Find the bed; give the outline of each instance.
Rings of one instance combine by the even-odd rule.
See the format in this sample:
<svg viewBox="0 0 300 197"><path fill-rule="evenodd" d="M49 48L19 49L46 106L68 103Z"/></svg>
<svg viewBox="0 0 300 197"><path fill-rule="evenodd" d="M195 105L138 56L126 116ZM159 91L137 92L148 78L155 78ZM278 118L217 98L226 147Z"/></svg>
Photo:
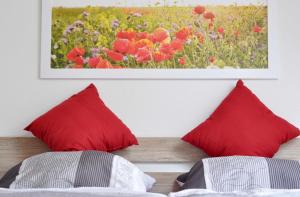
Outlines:
<svg viewBox="0 0 300 197"><path fill-rule="evenodd" d="M177 138L138 138L140 145L127 148L127 149L115 152L114 153L125 158L135 164L155 164L156 166L169 164L178 165L192 164L202 158L207 157L203 152L184 142ZM36 138L0 138L0 176L4 175L6 171L17 163L30 156L49 151L49 150L45 144ZM178 175L183 172L177 172L160 170L156 168L154 172L146 172L155 178L158 181L150 192L161 194L167 194L178 191L179 189L175 180ZM283 159L291 159L300 160L300 139L297 138L282 146L275 157ZM185 193L178 193L174 196ZM116 196L119 194L116 191Z"/></svg>

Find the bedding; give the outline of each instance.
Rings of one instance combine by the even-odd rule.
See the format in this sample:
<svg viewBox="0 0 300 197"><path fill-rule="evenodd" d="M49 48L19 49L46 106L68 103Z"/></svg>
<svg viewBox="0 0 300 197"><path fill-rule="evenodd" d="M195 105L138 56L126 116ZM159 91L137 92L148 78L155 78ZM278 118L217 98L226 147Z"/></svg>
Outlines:
<svg viewBox="0 0 300 197"><path fill-rule="evenodd" d="M180 192L172 193L169 194L169 197L299 197L300 195L300 190L280 190L264 189L247 191L239 192L217 192L209 190L199 189L193 189L189 190L185 190Z"/></svg>
<svg viewBox="0 0 300 197"><path fill-rule="evenodd" d="M259 189L300 189L300 162L291 160L274 159L259 157L235 156L230 157L224 157L203 159L196 163L189 172L179 176L176 181L181 185L181 189L208 189L213 191L222 192L245 191Z"/></svg>
<svg viewBox="0 0 300 197"><path fill-rule="evenodd" d="M80 188L58 189L0 189L0 196L3 197L166 197L165 195L152 193L139 192L135 192L131 191L112 188L97 188L91 187L93 188Z"/></svg>
<svg viewBox="0 0 300 197"><path fill-rule="evenodd" d="M128 147L129 146L138 144L136 137L131 132L129 128L106 106L99 96L97 89L92 83L87 88L71 97L42 115L25 128L25 130L29 131L35 136L45 142L52 151L74 151L95 150L111 152Z"/></svg>
<svg viewBox="0 0 300 197"><path fill-rule="evenodd" d="M96 151L79 151L75 152L49 152L30 157L14 167L0 180L0 187L4 188L17 189L44 188L67 188L90 187L104 187L117 188L130 191L134 191L145 192L151 189L155 181L155 179L144 173L133 164L119 156L104 152Z"/></svg>
<svg viewBox="0 0 300 197"><path fill-rule="evenodd" d="M166 195L154 193L134 192L117 189L109 188L70 188L68 189L17 189L0 189L0 196L3 197L167 197ZM242 192L230 192L232 193L217 192L206 190L194 189L196 190L186 190L179 192L171 193L167 196L172 197L300 197L300 190L261 190Z"/></svg>
<svg viewBox="0 0 300 197"><path fill-rule="evenodd" d="M212 157L242 155L251 156L273 157L278 150L280 145L300 135L299 129L289 123L285 120L276 115L262 103L256 95L249 89L245 86L242 80L238 80L236 86L226 98L222 102L209 118L183 137L183 140L203 150L208 155Z"/></svg>

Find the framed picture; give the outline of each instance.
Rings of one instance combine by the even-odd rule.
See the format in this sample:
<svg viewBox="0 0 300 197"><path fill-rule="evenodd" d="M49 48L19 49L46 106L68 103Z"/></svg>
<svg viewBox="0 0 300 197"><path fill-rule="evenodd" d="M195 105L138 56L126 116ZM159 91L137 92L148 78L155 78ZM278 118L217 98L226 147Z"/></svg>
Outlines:
<svg viewBox="0 0 300 197"><path fill-rule="evenodd" d="M41 78L68 78L121 79L234 79L238 78L251 79L274 79L278 78L279 62L277 50L277 14L278 6L275 0L108 0L42 0L42 8L41 74Z"/></svg>

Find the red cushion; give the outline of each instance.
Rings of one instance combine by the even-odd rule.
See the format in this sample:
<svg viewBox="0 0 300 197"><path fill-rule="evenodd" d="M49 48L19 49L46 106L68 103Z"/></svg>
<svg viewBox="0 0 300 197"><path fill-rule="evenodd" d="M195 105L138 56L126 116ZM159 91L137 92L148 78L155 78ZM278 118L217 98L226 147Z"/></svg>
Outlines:
<svg viewBox="0 0 300 197"><path fill-rule="evenodd" d="M295 127L283 119L275 115L245 86L241 80L239 80L236 86L215 111L208 119L182 138L185 141L205 151L210 157L239 155L253 156L272 157L279 149L280 145L296 137L300 134L299 129Z"/></svg>
<svg viewBox="0 0 300 197"><path fill-rule="evenodd" d="M86 150L113 151L127 147L131 145L138 144L137 140L131 132L113 112L108 109L99 97L96 87L92 84L87 87L87 88L71 97L35 120L24 129L31 132L37 137L46 143L49 147L51 149L55 151Z"/></svg>

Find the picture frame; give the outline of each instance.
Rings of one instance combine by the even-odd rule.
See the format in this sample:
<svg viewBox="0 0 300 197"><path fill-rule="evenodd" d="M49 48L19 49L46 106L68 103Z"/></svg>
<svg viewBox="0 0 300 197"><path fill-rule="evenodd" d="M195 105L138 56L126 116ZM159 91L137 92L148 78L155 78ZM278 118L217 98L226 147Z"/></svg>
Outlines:
<svg viewBox="0 0 300 197"><path fill-rule="evenodd" d="M45 79L277 79L279 76L280 56L278 53L278 42L277 44L278 36L278 23L277 25L278 18L277 14L279 9L277 1L273 0L266 0L267 4L268 21L267 24L267 43L268 47L267 51L268 57L267 56L268 63L267 68L261 69L249 68L231 68L215 69L209 68L199 69L191 68L193 69L185 68L158 68L160 69L153 68L149 69L147 68L107 69L53 69L51 66L51 60L52 56L51 52L52 42L51 44L52 36L52 9L54 5L54 1L69 1L67 0L42 0L42 20L41 43L40 75L40 78ZM71 0L75 4L83 1L88 5L89 3L94 4L97 2L102 0ZM188 2L190 0L184 0ZM228 0L222 0L225 2Z"/></svg>

